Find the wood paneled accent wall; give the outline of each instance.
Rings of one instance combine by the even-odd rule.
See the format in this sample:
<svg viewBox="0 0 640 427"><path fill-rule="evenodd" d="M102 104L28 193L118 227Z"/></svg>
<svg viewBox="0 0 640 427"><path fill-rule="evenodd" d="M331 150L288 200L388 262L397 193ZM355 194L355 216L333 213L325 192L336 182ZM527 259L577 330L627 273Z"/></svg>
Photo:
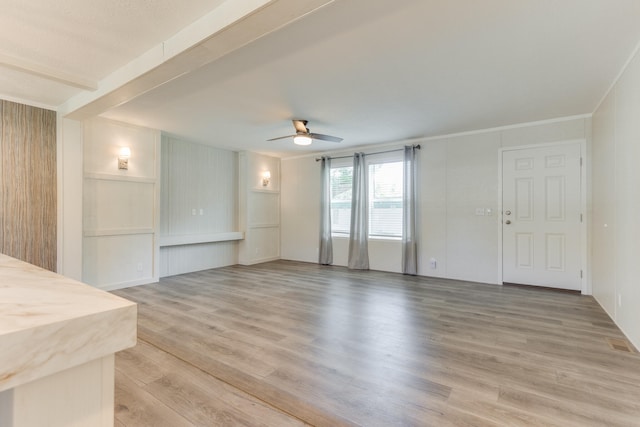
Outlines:
<svg viewBox="0 0 640 427"><path fill-rule="evenodd" d="M56 234L57 222L56 211L56 112L2 100L0 106L0 252L47 269L52 271L56 271Z"/></svg>
<svg viewBox="0 0 640 427"><path fill-rule="evenodd" d="M83 254L82 281L105 291L158 281L158 268L159 248L157 244L159 217L160 131L96 117L83 122L83 165L84 169L83 192ZM127 170L118 169L118 154L123 146L130 148L131 154Z"/></svg>
<svg viewBox="0 0 640 427"><path fill-rule="evenodd" d="M160 233L161 246L160 251L160 277L168 276L236 264L238 243L227 236L238 231L238 155L234 152L163 135L162 142ZM178 245L166 245L166 241L173 238L179 238L183 241Z"/></svg>
<svg viewBox="0 0 640 427"><path fill-rule="evenodd" d="M239 157L239 219L240 229L245 231L245 238L240 242L238 256L238 263L248 265L280 259L280 159L252 152L240 152ZM272 179L267 186L262 186L262 173L269 170Z"/></svg>

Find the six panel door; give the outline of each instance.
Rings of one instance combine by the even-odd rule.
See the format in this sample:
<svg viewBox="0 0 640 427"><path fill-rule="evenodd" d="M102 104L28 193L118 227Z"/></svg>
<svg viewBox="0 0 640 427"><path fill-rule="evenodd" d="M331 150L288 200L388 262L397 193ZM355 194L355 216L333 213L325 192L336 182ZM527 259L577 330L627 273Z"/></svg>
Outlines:
<svg viewBox="0 0 640 427"><path fill-rule="evenodd" d="M503 185L502 221L503 235L503 282L577 290L581 290L581 243L580 224L582 220L581 209L581 144L560 144L558 145L523 149L505 150L502 157Z"/></svg>

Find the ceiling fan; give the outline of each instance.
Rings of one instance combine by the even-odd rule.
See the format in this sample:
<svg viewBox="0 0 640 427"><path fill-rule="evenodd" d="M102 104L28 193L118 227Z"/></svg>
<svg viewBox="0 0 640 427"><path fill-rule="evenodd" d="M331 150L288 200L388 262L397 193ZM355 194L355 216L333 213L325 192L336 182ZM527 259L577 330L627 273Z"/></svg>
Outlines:
<svg viewBox="0 0 640 427"><path fill-rule="evenodd" d="M293 137L295 144L300 145L310 145L313 139L318 140L334 142L339 143L344 139L338 137L327 135L314 133L310 133L309 129L306 126L308 122L307 120L296 120L292 120L292 121L296 131L296 134L274 138L267 140L272 141Z"/></svg>

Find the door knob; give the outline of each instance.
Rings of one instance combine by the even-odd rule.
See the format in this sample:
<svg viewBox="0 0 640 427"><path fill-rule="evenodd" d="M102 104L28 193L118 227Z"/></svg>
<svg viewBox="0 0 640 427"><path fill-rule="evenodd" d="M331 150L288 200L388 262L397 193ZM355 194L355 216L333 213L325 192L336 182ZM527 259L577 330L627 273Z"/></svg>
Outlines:
<svg viewBox="0 0 640 427"><path fill-rule="evenodd" d="M506 210L508 211L505 211L505 215L511 215L511 211L510 210Z"/></svg>
<svg viewBox="0 0 640 427"><path fill-rule="evenodd" d="M506 224L508 225L512 223L511 222L510 220L506 220L505 223Z"/></svg>

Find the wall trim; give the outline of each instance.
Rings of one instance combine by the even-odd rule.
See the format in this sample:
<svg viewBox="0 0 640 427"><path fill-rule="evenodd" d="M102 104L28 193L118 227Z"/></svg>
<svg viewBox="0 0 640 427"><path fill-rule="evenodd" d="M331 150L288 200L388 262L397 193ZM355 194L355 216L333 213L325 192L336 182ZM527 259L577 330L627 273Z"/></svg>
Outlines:
<svg viewBox="0 0 640 427"><path fill-rule="evenodd" d="M154 228L141 228L129 229L124 228L120 229L105 229L85 230L82 237L98 237L111 236L134 235L153 235L155 232Z"/></svg>
<svg viewBox="0 0 640 427"><path fill-rule="evenodd" d="M16 97L5 94L0 93L0 99L12 102L29 106L34 107L55 111L57 112L57 107L52 105L36 102L32 100Z"/></svg>
<svg viewBox="0 0 640 427"><path fill-rule="evenodd" d="M106 291L111 291L137 286L149 284L154 284L159 282L159 279L152 277L147 277L135 280L123 282L106 284L97 286L93 286L99 289Z"/></svg>
<svg viewBox="0 0 640 427"><path fill-rule="evenodd" d="M619 72L607 90L601 98L594 109L592 115L596 113L601 106L601 105L609 95L615 87L624 74L631 63L640 50L640 40L636 45L627 59Z"/></svg>
<svg viewBox="0 0 640 427"><path fill-rule="evenodd" d="M112 181L135 182L154 184L156 184L156 178L149 178L132 176L122 175L117 175L98 173L90 173L88 172L83 174L85 179L99 180Z"/></svg>
<svg viewBox="0 0 640 427"><path fill-rule="evenodd" d="M233 231L229 232L225 232L202 234L172 235L159 236L159 246L164 247L199 244L223 242L240 240L244 239L244 233L239 231L238 232Z"/></svg>
<svg viewBox="0 0 640 427"><path fill-rule="evenodd" d="M63 121L62 117L56 113L56 169L57 191L57 225L56 223L57 243L56 249L57 255L56 273L64 275L65 255L64 247L65 235L65 214L64 210L65 192L65 181L63 172L65 168L64 146Z"/></svg>
<svg viewBox="0 0 640 427"><path fill-rule="evenodd" d="M282 258L278 256L276 257L268 257L256 259L254 259L248 262L239 263L236 265L242 265L247 266L259 264L267 262L276 261L282 259Z"/></svg>
<svg viewBox="0 0 640 427"><path fill-rule="evenodd" d="M279 224L275 223L266 223L264 224L256 223L254 224L248 225L248 228L253 229L275 228L279 228L280 226Z"/></svg>
<svg viewBox="0 0 640 427"><path fill-rule="evenodd" d="M339 150L325 151L320 151L307 154L281 158L281 160L292 160L323 155L333 155L370 149L379 149L383 147L390 147L408 144L414 144L436 140L495 132L556 123L591 118L593 113L582 114L535 121L482 129L432 136L427 136L377 144L371 144L359 146L355 146Z"/></svg>

